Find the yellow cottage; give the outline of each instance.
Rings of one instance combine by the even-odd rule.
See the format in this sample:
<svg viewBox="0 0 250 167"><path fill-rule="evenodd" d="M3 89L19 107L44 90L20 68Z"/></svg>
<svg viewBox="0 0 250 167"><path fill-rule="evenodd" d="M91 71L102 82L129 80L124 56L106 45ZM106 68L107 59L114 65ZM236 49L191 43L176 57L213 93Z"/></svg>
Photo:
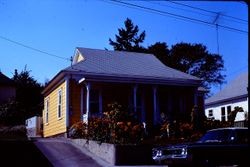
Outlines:
<svg viewBox="0 0 250 167"><path fill-rule="evenodd" d="M129 112L134 112L139 120L146 123L150 127L160 124L162 120L160 115L164 113L170 120L183 119L181 120L190 119L192 109L195 105L199 107L200 114L204 114L204 93L198 89L201 83L200 79L174 69L168 67L161 63L154 55L141 53L118 51L113 51L83 48L76 48L72 65L60 71L48 84L43 91L44 99L43 124L43 133L44 137L59 135L67 135L68 130L73 123L80 121L86 121L93 116L101 116L104 111L106 111L107 104L111 103L115 101L127 107Z"/></svg>

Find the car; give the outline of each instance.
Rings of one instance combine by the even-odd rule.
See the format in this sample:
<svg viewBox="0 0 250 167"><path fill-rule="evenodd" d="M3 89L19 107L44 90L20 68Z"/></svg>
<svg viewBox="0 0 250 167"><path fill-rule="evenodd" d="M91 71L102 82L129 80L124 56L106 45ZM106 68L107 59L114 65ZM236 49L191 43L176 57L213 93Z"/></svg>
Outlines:
<svg viewBox="0 0 250 167"><path fill-rule="evenodd" d="M223 166L227 165L234 166L249 166L250 159L248 158L249 153L248 132L249 134L248 128L234 127L228 128L219 128L210 130L205 133L198 141L191 143L187 143L171 145L164 146L160 147L156 147L152 149L152 159L158 164L166 164L169 166L196 166Z"/></svg>

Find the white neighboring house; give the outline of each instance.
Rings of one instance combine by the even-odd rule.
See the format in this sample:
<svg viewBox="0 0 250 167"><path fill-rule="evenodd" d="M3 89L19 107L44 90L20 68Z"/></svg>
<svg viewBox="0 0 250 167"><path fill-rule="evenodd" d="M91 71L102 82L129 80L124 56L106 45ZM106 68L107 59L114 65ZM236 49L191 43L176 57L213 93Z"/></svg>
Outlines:
<svg viewBox="0 0 250 167"><path fill-rule="evenodd" d="M228 116L231 111L234 110L234 107L242 107L244 111L245 112L238 112L235 119L235 123L239 125L236 126L244 126L240 123L243 123L246 119L247 116L248 118L248 93L247 89L248 85L248 72L241 74L233 80L219 92L213 96L205 100L205 115L209 118L214 118L215 120L226 121L228 120Z"/></svg>
<svg viewBox="0 0 250 167"><path fill-rule="evenodd" d="M42 131L42 117L35 116L33 117L32 117L26 120L26 124L27 134L28 137L41 137Z"/></svg>

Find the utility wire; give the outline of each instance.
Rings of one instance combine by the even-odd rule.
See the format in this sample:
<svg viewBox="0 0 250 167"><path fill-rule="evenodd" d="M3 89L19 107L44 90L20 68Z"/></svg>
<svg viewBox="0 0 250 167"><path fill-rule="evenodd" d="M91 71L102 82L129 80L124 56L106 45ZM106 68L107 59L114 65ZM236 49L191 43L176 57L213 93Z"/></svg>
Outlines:
<svg viewBox="0 0 250 167"><path fill-rule="evenodd" d="M139 8L135 6L129 6L125 4L120 4L116 2L114 2L111 0L110 1L102 0L103 2L110 3L116 5L123 6L128 8L141 10L149 13L157 14L163 16L165 16L166 18L167 14L161 13L154 11L142 8ZM180 20L186 21L188 20L183 18L172 16L170 17L176 18ZM192 22L197 23L197 22L190 20L188 21ZM215 25L207 25L212 27Z"/></svg>
<svg viewBox="0 0 250 167"><path fill-rule="evenodd" d="M175 7L160 3L156 3L161 6L165 6L171 8L179 10L181 10L194 13L201 15L207 16L211 16L212 13L212 16L218 12L210 11L209 11L205 9L198 8L199 11L203 11L201 12L196 11L198 10L190 10L186 8L181 8ZM239 24L242 24L247 25L249 21L238 18L232 16L228 16L228 15L223 14L220 16L225 17L224 19L231 22L231 21L235 22ZM179 4L185 7L190 7L191 9L195 9L198 7L195 7L184 4L182 5L181 3ZM176 4L175 2L168 0L169 1L167 2L174 3L177 5L178 5L176 1ZM147 1L145 2L149 2L153 3L151 1ZM203 13L206 12L207 14ZM163 0L166 1L167 1L167 0ZM231 18L227 18L230 17L231 17ZM234 18L233 20L232 17Z"/></svg>
<svg viewBox="0 0 250 167"><path fill-rule="evenodd" d="M70 61L70 59L55 55L55 54L48 53L48 52L35 48L24 44L13 40L0 35L0 38L4 40L15 44L26 48L34 51L39 52L43 54L50 55L48 56L54 57L68 61Z"/></svg>
<svg viewBox="0 0 250 167"><path fill-rule="evenodd" d="M135 4L130 3L117 0L111 0L111 1L124 5L135 7L139 9L141 9L155 12L159 14L163 14L173 16L171 17L175 17L179 19L183 19L191 21L195 21L196 22L205 24L214 26L214 24L203 20L198 19L185 16L172 13L163 11L156 9L155 9L148 7L142 6ZM218 26L226 29L234 31L248 34L248 32L247 31L238 29L231 27L223 25L219 25L218 23Z"/></svg>
<svg viewBox="0 0 250 167"><path fill-rule="evenodd" d="M170 5L163 4L158 2L158 3L154 1L146 1L146 2L159 5L160 6L166 7L179 10L185 11L193 13L196 13L200 15L209 16L213 16L209 14L205 14L201 12L199 12L192 10L182 8L178 7L174 7Z"/></svg>
<svg viewBox="0 0 250 167"><path fill-rule="evenodd" d="M182 3L170 0L166 0L164 1L168 1L168 2L183 6L184 6L194 9L207 12L210 13L217 14L217 12L212 11L201 8L196 7ZM220 14L223 16L237 20L239 20L243 22L248 23L248 22L249 21L242 19L236 17L223 14Z"/></svg>

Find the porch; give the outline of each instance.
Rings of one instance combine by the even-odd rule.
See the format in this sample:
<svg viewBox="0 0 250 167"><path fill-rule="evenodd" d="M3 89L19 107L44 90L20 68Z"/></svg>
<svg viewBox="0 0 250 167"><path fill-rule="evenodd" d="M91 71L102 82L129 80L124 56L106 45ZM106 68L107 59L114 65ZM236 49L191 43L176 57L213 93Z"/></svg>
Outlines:
<svg viewBox="0 0 250 167"><path fill-rule="evenodd" d="M123 106L127 112L133 113L136 117L138 121L143 122L147 124L147 126L153 126L161 124L164 119L168 121L181 120L185 120L187 121L191 119L191 113L192 109L198 102L198 97L197 88L189 86L160 85L125 83L103 82L104 83L96 82L80 82L80 83L75 80L71 80L70 85L70 100L69 104L70 124L71 125L80 120L87 122L90 117L97 117L102 116L103 113L108 111L108 104L112 104L113 102L117 102Z"/></svg>

